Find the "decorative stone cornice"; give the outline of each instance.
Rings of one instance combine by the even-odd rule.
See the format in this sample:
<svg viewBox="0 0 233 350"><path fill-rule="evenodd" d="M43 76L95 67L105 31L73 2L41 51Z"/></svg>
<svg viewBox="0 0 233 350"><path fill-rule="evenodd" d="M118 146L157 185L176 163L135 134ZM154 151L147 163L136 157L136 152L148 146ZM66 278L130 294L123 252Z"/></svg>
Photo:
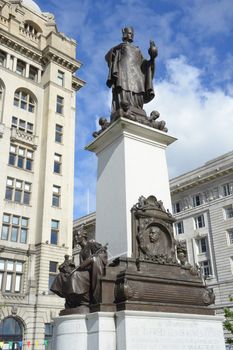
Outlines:
<svg viewBox="0 0 233 350"><path fill-rule="evenodd" d="M52 61L58 64L73 73L80 68L82 64L77 60L63 54L50 46L47 46L42 52L38 49L33 46L22 41L18 38L14 38L14 36L10 35L6 32L0 29L0 43L9 48L31 59L40 64L46 65ZM81 88L85 84L81 79L77 78L77 81L74 82L74 86Z"/></svg>
<svg viewBox="0 0 233 350"><path fill-rule="evenodd" d="M179 183L179 181L178 180L176 184L170 184L170 187L171 195L173 195L195 187L213 180L226 175L233 173L233 167L232 165L230 166L223 167L221 168L217 168L205 174L196 176L196 177L187 180Z"/></svg>
<svg viewBox="0 0 233 350"><path fill-rule="evenodd" d="M27 256L28 248L26 245L25 249L20 248L16 247L7 246L5 245L6 246L1 246L2 250L0 249L2 252L7 253L11 253L24 255L25 257Z"/></svg>
<svg viewBox="0 0 233 350"><path fill-rule="evenodd" d="M71 71L73 73L81 67L81 63L80 62L65 55L55 49L50 46L48 46L43 50L42 57L42 62L45 66L46 65L52 61Z"/></svg>
<svg viewBox="0 0 233 350"><path fill-rule="evenodd" d="M11 37L0 29L0 43L21 54L22 55L26 56L40 64L41 64L42 60L42 56L39 50L34 47L30 47L24 43L19 41L19 39L15 40L14 39L11 35Z"/></svg>
<svg viewBox="0 0 233 350"><path fill-rule="evenodd" d="M86 83L85 81L75 76L73 76L72 79L72 88L77 91L85 85Z"/></svg>

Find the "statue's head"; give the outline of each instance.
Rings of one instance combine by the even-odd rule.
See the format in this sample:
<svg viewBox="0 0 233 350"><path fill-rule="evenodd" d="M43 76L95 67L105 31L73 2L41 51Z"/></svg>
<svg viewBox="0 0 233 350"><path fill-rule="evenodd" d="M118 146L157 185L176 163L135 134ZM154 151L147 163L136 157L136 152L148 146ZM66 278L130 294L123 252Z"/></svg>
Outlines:
<svg viewBox="0 0 233 350"><path fill-rule="evenodd" d="M81 242L81 244L87 241L88 235L88 234L84 226L85 225L82 225L80 230L79 230L75 236L75 238L76 244L80 244Z"/></svg>
<svg viewBox="0 0 233 350"><path fill-rule="evenodd" d="M156 226L152 226L151 228L150 226L149 235L149 239L151 243L154 243L159 240L160 236L160 228Z"/></svg>
<svg viewBox="0 0 233 350"><path fill-rule="evenodd" d="M133 42L134 35L134 31L133 27L126 27L122 29L122 40L124 41Z"/></svg>

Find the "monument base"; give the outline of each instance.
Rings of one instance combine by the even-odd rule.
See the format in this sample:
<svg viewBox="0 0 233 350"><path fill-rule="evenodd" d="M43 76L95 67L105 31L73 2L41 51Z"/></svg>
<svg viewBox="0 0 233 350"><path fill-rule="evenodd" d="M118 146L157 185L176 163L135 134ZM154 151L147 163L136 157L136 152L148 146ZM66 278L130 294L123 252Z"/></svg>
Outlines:
<svg viewBox="0 0 233 350"><path fill-rule="evenodd" d="M112 350L208 350L225 350L225 346L222 325L223 317L217 316L170 313L134 311L121 311L115 313L101 312L85 315L62 316L54 319L54 327L53 350L62 350L66 349L73 350Z"/></svg>

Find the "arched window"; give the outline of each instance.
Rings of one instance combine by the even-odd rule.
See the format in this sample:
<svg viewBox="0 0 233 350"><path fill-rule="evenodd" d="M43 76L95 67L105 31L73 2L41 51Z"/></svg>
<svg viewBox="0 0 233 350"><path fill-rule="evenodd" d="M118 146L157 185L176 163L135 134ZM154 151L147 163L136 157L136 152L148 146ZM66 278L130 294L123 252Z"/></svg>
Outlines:
<svg viewBox="0 0 233 350"><path fill-rule="evenodd" d="M0 323L0 338L4 343L4 345L7 344L9 345L9 349L15 349L19 350L22 348L23 332L23 328L22 321L21 323L18 319L11 317L10 317L3 319Z"/></svg>
<svg viewBox="0 0 233 350"><path fill-rule="evenodd" d="M32 113L34 113L35 109L35 102L31 94L21 89L19 89L15 91L14 98L14 106L21 108Z"/></svg>
<svg viewBox="0 0 233 350"><path fill-rule="evenodd" d="M35 23L31 21L26 21L24 24L24 30L32 35L37 36L38 36L38 34L42 32L40 27Z"/></svg>

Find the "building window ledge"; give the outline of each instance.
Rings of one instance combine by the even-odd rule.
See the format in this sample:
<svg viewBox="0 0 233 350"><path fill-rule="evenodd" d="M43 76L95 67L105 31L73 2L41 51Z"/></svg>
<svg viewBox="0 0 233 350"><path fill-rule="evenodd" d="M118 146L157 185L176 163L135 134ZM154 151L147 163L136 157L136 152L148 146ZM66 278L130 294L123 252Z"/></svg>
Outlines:
<svg viewBox="0 0 233 350"><path fill-rule="evenodd" d="M36 136L23 131L16 128L12 128L11 131L11 142L15 142L17 141L24 144L32 146L33 149L36 149L37 147L37 140Z"/></svg>

